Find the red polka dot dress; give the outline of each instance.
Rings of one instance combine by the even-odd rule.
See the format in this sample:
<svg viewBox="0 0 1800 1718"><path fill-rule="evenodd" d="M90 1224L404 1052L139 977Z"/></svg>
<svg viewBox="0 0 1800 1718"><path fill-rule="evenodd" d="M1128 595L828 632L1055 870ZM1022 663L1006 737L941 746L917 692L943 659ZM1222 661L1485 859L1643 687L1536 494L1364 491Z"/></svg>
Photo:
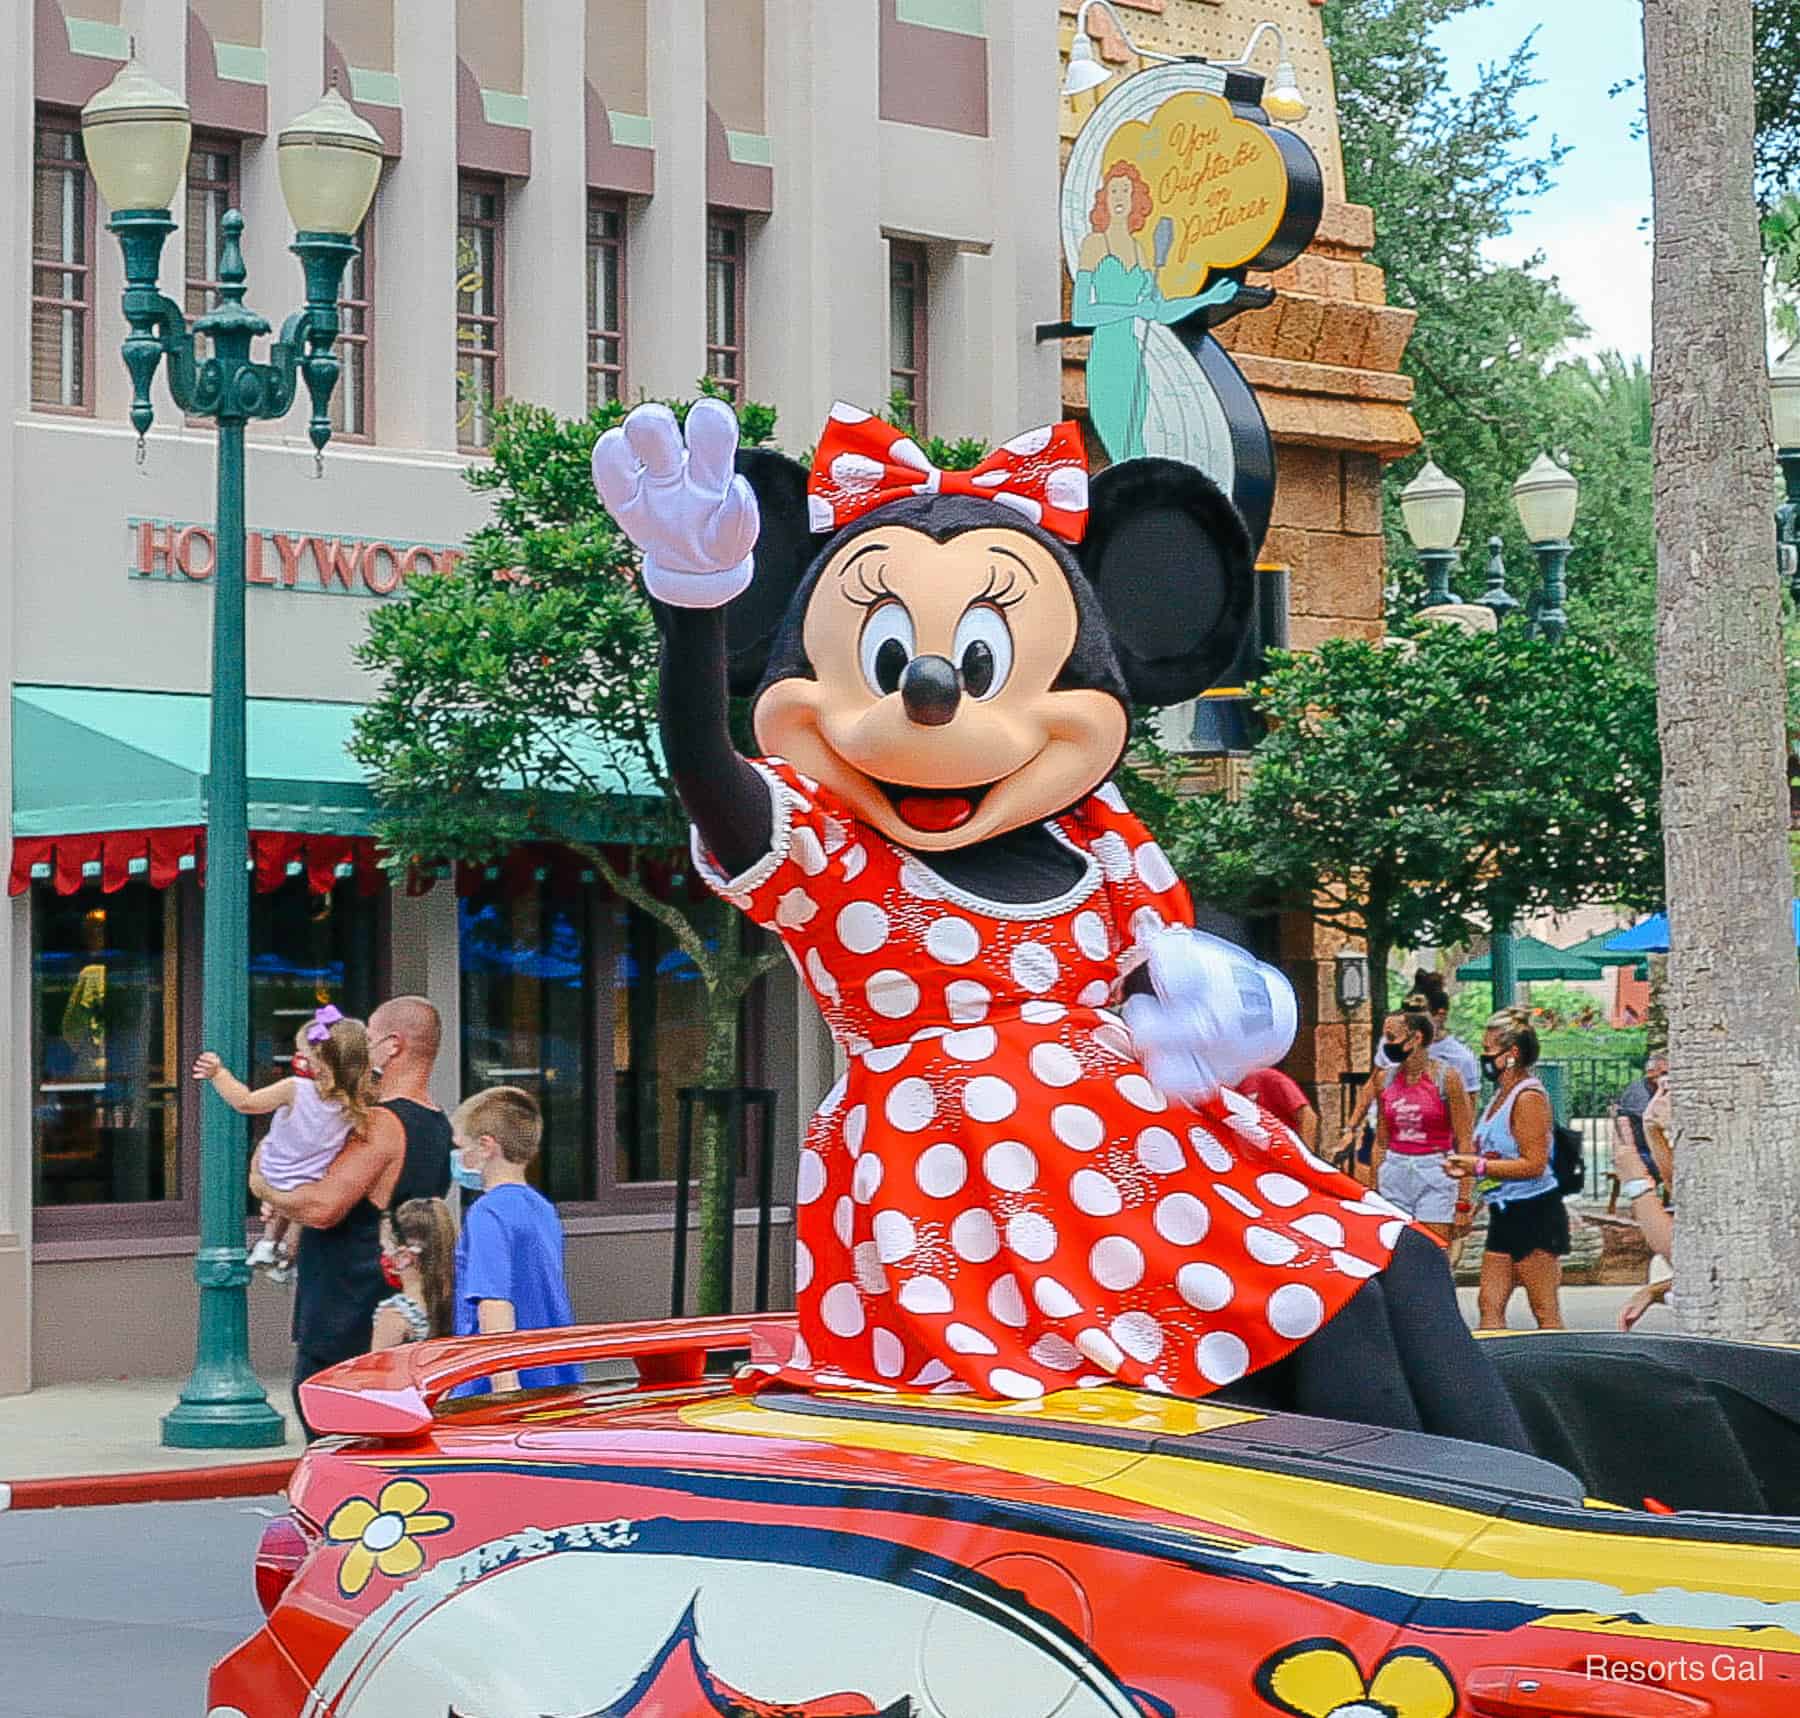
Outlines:
<svg viewBox="0 0 1800 1718"><path fill-rule="evenodd" d="M1405 1214L1309 1155L1283 1123L1232 1091L1197 1112L1165 1097L1147 1078L1112 1002L1125 958L1149 930L1192 920L1184 885L1110 783L1047 828L1084 861L1084 877L1057 900L1030 904L989 903L951 885L784 761L760 763L775 798L771 853L733 880L695 854L712 887L781 938L850 1065L809 1125L798 1164L796 1265L798 1339L772 1333L756 1360L786 1382L1028 1398L1062 1387L1115 1380L1197 1397L1279 1359L1323 1324L1389 1259Z"/></svg>

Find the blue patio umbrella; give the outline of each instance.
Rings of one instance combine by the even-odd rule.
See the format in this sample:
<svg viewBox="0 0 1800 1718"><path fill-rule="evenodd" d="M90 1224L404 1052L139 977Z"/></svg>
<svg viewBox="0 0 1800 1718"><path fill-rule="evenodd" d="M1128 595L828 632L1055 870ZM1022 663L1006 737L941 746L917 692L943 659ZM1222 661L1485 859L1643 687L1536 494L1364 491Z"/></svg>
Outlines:
<svg viewBox="0 0 1800 1718"><path fill-rule="evenodd" d="M1670 952L1669 922L1665 912L1650 916L1607 941L1604 949L1611 954L1649 954ZM1792 903L1792 924L1796 945L1800 948L1800 899Z"/></svg>

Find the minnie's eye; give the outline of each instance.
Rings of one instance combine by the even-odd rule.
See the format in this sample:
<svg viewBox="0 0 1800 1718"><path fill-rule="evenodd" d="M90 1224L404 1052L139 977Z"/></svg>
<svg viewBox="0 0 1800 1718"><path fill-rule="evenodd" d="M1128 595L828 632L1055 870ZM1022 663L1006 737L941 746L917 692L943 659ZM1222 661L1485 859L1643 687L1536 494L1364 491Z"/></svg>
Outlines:
<svg viewBox="0 0 1800 1718"><path fill-rule="evenodd" d="M902 602L891 600L880 604L869 614L862 631L859 648L860 665L866 682L878 698L897 691L901 677L916 651L915 636L911 618Z"/></svg>
<svg viewBox="0 0 1800 1718"><path fill-rule="evenodd" d="M1005 617L998 608L979 603L965 612L958 624L953 643L953 655L960 674L964 691L975 699L986 699L996 695L1007 682L1013 663L1013 640Z"/></svg>

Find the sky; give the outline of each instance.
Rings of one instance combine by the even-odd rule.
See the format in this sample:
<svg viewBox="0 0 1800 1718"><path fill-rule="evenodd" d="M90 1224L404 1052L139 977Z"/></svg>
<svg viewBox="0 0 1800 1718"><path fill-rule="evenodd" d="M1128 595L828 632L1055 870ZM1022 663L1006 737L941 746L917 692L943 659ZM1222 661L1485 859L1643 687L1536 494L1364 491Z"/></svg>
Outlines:
<svg viewBox="0 0 1800 1718"><path fill-rule="evenodd" d="M1651 198L1647 143L1632 131L1641 110L1641 91L1610 98L1609 88L1642 74L1641 0L1495 0L1442 26L1436 37L1447 57L1453 88L1467 89L1477 84L1482 66L1500 61L1534 30L1540 86L1528 92L1521 110L1536 117L1531 146L1538 152L1554 137L1572 147L1551 189L1516 216L1512 233L1489 248L1497 260L1519 262L1539 251L1592 332L1580 349L1590 353L1609 348L1648 358L1650 342L1651 255L1648 222Z"/></svg>

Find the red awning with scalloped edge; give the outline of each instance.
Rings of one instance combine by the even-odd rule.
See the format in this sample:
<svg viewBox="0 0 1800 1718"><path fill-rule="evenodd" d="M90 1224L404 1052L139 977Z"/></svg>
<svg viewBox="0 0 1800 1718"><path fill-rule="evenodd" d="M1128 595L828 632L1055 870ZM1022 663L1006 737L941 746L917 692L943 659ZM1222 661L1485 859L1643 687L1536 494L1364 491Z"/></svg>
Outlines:
<svg viewBox="0 0 1800 1718"><path fill-rule="evenodd" d="M184 872L193 872L204 883L206 830L201 825L84 834L17 837L13 844L9 893L23 894L34 880L49 882L58 894L71 894L96 883L108 894L138 880L157 888L169 887ZM304 876L312 893L327 894L341 879L352 877L362 895L376 894L386 883L374 838L255 830L250 837L251 862L256 890L269 893L294 876Z"/></svg>

